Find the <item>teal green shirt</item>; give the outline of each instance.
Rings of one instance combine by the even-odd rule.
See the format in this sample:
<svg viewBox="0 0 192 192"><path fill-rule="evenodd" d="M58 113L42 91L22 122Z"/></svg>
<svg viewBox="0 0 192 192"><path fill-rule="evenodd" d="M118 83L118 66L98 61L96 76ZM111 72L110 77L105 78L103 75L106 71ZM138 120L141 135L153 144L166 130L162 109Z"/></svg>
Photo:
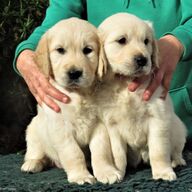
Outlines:
<svg viewBox="0 0 192 192"><path fill-rule="evenodd" d="M192 0L116 0L50 0L50 5L47 10L45 18L41 26L37 27L28 39L19 44L16 50L14 62L14 68L16 71L15 61L20 52L26 49L35 50L39 40L44 33L59 20L71 17L77 17L86 19L97 27L106 17L118 12L128 12L134 14L143 19L152 21L153 23L157 39L166 34L172 34L184 45L184 52L180 62L177 67L172 79L170 90L170 94L173 100L175 111L180 118L181 118L188 128L190 137L192 137Z"/></svg>

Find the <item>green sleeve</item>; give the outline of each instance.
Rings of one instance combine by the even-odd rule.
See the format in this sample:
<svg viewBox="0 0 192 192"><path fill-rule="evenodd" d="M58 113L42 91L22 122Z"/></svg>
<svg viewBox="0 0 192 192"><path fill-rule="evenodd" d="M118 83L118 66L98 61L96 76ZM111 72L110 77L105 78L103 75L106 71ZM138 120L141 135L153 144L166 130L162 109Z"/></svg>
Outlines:
<svg viewBox="0 0 192 192"><path fill-rule="evenodd" d="M167 34L171 34L175 36L182 44L184 47L184 51L181 59L182 61L186 61L192 59L192 1L190 0L181 0L181 11L182 15L180 21L181 21L179 26L177 27L172 31L167 33Z"/></svg>
<svg viewBox="0 0 192 192"><path fill-rule="evenodd" d="M83 0L50 0L50 4L46 11L46 15L44 20L40 26L35 29L28 39L22 42L17 46L13 63L14 70L19 74L19 73L16 67L16 60L19 54L25 49L35 50L38 43L42 35L51 27L59 21L70 17L76 17L83 18L84 10L84 5Z"/></svg>

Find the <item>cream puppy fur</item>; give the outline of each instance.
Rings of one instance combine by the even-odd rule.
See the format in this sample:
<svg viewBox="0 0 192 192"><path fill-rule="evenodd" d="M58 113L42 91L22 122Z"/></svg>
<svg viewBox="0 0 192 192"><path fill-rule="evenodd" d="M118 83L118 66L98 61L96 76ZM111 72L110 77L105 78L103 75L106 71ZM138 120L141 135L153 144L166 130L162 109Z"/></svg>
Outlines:
<svg viewBox="0 0 192 192"><path fill-rule="evenodd" d="M172 168L178 165L186 165L182 155L182 151L185 143L186 133L185 127L181 121L174 112L169 94L164 101L161 97L163 90L162 86L158 88L150 100L146 102L142 100L142 95L150 80L145 80L142 85L134 92L129 92L127 85L130 81L136 77L148 76L152 78L154 69L158 67L158 52L151 24L140 19L133 15L124 13L120 13L112 16L103 21L99 27L99 32L103 49L100 60L99 73L101 77L104 75L97 102L99 103L101 117L108 130L110 137L114 159L116 166L120 171L125 172L127 161L136 167L142 158L145 162L149 161L152 169L152 174L154 179L172 180L176 179L176 175Z"/></svg>
<svg viewBox="0 0 192 192"><path fill-rule="evenodd" d="M48 162L48 159L52 161L58 166L62 168L66 171L69 182L81 184L86 183L95 183L95 178L99 181L105 183L112 183L121 180L121 174L114 166L111 151L110 142L106 128L101 123L97 116L97 107L94 101L95 85L96 73L98 65L99 55L99 40L97 34L97 29L86 21L75 18L65 20L61 21L51 28L41 39L36 51L37 62L44 73L49 77L51 76L53 80L51 82L54 86L71 98L71 102L66 104L56 101L62 110L58 114L43 104L42 107L38 105L38 114L33 119L27 129L26 135L27 147L27 151L25 157L25 161L21 168L22 171L29 172L40 172ZM87 168L86 162L83 150L88 145L91 152L91 160L94 176L90 174Z"/></svg>

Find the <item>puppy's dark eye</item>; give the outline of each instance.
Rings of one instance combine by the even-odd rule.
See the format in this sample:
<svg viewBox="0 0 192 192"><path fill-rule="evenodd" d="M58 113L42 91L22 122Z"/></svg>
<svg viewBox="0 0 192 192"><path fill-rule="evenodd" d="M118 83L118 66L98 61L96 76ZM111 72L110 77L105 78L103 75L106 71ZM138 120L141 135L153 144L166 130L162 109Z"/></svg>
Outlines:
<svg viewBox="0 0 192 192"><path fill-rule="evenodd" d="M61 47L56 49L59 54L64 54L65 53L65 49Z"/></svg>
<svg viewBox="0 0 192 192"><path fill-rule="evenodd" d="M147 45L148 45L149 41L149 39L147 37L144 41L144 44Z"/></svg>
<svg viewBox="0 0 192 192"><path fill-rule="evenodd" d="M127 43L127 41L125 37L123 37L118 40L116 41L120 44L123 45Z"/></svg>
<svg viewBox="0 0 192 192"><path fill-rule="evenodd" d="M86 55L90 54L93 50L91 50L93 49L89 47L85 47L84 49L83 47L83 53Z"/></svg>

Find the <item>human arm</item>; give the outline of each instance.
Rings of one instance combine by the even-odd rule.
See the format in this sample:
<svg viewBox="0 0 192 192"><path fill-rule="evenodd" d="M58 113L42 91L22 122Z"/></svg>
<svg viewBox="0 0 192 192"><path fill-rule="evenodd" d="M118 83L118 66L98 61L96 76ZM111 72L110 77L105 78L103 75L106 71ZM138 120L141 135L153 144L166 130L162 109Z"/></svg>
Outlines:
<svg viewBox="0 0 192 192"><path fill-rule="evenodd" d="M154 79L144 92L143 97L144 100L149 100L153 93L160 84L164 86L166 91L168 91L172 75L179 61L185 61L191 59L192 59L192 11L191 13L192 2L189 0L181 1L181 8L182 16L177 26L172 30L167 32L160 38L158 42L160 53L160 67L155 73ZM134 91L138 88L141 83L140 80L136 79L138 80L133 81L128 87L130 91Z"/></svg>

